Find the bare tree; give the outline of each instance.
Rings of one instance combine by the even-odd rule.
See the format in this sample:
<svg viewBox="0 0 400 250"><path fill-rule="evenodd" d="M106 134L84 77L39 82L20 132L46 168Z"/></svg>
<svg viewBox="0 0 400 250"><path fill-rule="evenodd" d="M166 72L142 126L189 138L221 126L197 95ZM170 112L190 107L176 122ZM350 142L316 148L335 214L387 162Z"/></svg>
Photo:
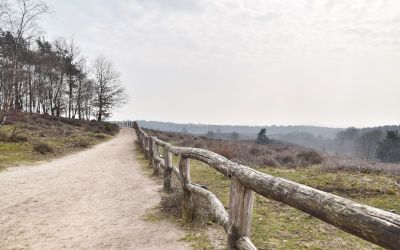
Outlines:
<svg viewBox="0 0 400 250"><path fill-rule="evenodd" d="M6 0L0 0L0 24L3 25L3 21L2 23L3 19L2 18L4 17L8 10L8 4Z"/></svg>
<svg viewBox="0 0 400 250"><path fill-rule="evenodd" d="M8 8L5 14L6 16L6 20L5 24L7 29L13 38L12 55L12 93L10 107L18 110L22 110L22 104L20 92L18 91L20 82L18 78L19 56L22 50L23 42L31 38L37 27L36 22L39 16L48 12L49 8L45 3L39 0L17 0L16 3Z"/></svg>
<svg viewBox="0 0 400 250"><path fill-rule="evenodd" d="M384 135L383 131L379 129L374 129L376 130L372 130L364 132L357 138L356 143L357 150L359 154L360 157L366 160L374 160L379 141L383 140L384 136Z"/></svg>
<svg viewBox="0 0 400 250"><path fill-rule="evenodd" d="M119 75L113 68L112 63L103 57L96 59L94 74L88 72L84 57L80 55L78 47L71 41L67 41L63 38L52 42L39 35L36 23L40 15L48 11L47 5L40 0L0 0L0 126L6 122L7 116L15 111L23 111L41 113L57 116L64 116L72 118L89 119L95 117L100 120L109 116L112 109L125 101L124 89L120 86Z"/></svg>
<svg viewBox="0 0 400 250"><path fill-rule="evenodd" d="M98 121L102 121L105 118L109 117L111 110L125 102L127 98L125 93L125 89L121 86L120 81L120 74L116 71L114 69L112 62L102 55L95 59L93 66L93 73L95 77L95 89L96 95L94 105L97 109L96 114Z"/></svg>
<svg viewBox="0 0 400 250"><path fill-rule="evenodd" d="M68 80L68 117L70 118L75 115L71 115L74 108L73 106L74 96L74 88L76 87L79 80L80 72L79 66L84 63L82 61L83 59L78 55L80 54L79 49L75 44L73 40L72 40L68 43L68 47L67 51L68 51L66 59L66 72Z"/></svg>

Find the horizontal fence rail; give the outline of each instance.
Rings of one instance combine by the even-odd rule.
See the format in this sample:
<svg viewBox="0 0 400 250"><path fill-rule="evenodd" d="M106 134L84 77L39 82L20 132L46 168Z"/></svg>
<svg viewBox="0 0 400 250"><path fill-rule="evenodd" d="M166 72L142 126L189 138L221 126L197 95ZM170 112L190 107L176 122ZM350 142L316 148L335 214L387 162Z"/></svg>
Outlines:
<svg viewBox="0 0 400 250"><path fill-rule="evenodd" d="M120 127L134 127L134 122L132 121L109 121L109 123L115 124L119 126Z"/></svg>
<svg viewBox="0 0 400 250"><path fill-rule="evenodd" d="M151 160L154 171L158 176L163 169L163 187L165 192L171 192L171 175L174 174L179 180L183 188L182 217L189 223L193 218L193 209L192 194L196 194L208 201L216 222L223 227L228 236L227 249L256 249L250 239L251 220L254 197L254 192L264 197L278 201L293 207L349 233L386 248L393 249L400 249L400 216L396 214L362 204L325 192L281 178L262 173L251 168L231 161L222 156L208 150L195 148L174 146L155 137L149 136L141 129L138 123L134 121L133 126L136 132L139 142L147 157ZM190 182L190 164L189 159L201 161L231 179L229 214L225 209L221 201L211 192L203 186ZM172 154L180 156L178 168L172 165ZM160 146L164 153L160 156Z"/></svg>

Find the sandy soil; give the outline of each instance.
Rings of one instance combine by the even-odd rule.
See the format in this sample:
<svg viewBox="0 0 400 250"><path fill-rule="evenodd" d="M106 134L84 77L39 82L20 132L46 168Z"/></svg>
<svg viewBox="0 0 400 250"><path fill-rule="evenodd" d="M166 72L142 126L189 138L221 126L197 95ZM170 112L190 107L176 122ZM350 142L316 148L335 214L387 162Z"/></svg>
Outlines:
<svg viewBox="0 0 400 250"><path fill-rule="evenodd" d="M181 230L165 221L147 222L142 219L147 210L152 208L159 204L160 197L159 186L153 181L143 176L141 168L134 155L134 141L136 137L132 129L122 129L120 133L116 138L85 151L36 166L22 167L16 167L0 173L0 249L58 249L62 248L85 249L189 249L188 245L179 240L184 234Z"/></svg>

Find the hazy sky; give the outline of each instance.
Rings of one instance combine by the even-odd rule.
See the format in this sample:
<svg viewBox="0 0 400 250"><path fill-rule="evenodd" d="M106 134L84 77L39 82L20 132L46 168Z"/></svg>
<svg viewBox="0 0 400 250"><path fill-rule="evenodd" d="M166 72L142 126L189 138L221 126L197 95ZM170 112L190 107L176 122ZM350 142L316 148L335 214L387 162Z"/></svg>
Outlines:
<svg viewBox="0 0 400 250"><path fill-rule="evenodd" d="M101 52L111 59L122 75L122 80L128 91L130 102L116 112L114 119L140 119L195 123L268 125L273 124L306 124L336 126L363 126L400 123L400 0L176 0L46 0L54 13L41 20L42 29L52 38L62 36L73 38L90 61Z"/></svg>

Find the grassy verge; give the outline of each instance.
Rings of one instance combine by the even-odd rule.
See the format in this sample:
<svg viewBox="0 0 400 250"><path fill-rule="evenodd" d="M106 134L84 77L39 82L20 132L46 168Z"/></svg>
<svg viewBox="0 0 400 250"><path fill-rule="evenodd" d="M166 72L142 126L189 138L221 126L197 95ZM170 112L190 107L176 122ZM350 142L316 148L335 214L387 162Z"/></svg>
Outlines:
<svg viewBox="0 0 400 250"><path fill-rule="evenodd" d="M150 210L144 215L143 220L150 222L156 222L162 220L167 220L172 223L180 227L185 229L186 235L180 240L187 242L195 249L212 249L214 248L210 241L207 233L205 233L206 226L198 223L192 224L185 224L178 215L181 211L172 211L165 209L160 205ZM143 152L138 144L136 144L135 151L137 159L141 165L144 175L152 179L159 184L162 184L162 179L157 177L153 175L153 170L149 162L146 158ZM178 181L174 176L172 182L175 189L177 187ZM175 202L171 205L179 210L180 205ZM164 194L163 199L164 203L168 199L168 195Z"/></svg>
<svg viewBox="0 0 400 250"><path fill-rule="evenodd" d="M0 170L5 169L7 167L12 166L55 158L87 148L109 139L118 131L118 127L112 124L95 122L81 121L72 119L58 118L34 114L17 113L19 114L12 116L7 120L7 124L2 126L0 132ZM12 136L14 129L16 132L14 138Z"/></svg>
<svg viewBox="0 0 400 250"><path fill-rule="evenodd" d="M381 249L379 247L342 231L328 224L281 203L256 195L253 214L251 239L259 249L303 249L307 248L316 249ZM320 169L320 165L294 169L270 167L258 168L259 171L284 178L316 188L334 193L340 196L389 211L400 211L400 203L399 176L390 175L381 173L363 173L341 172L329 173ZM220 198L224 205L228 209L230 181L224 176L201 162L191 161L191 174L192 182L205 185ZM188 235L185 239L191 242L196 249L213 249L211 243L207 247L200 245L204 242L210 241L207 234L192 236L200 231L205 231L213 226L205 213L200 213L194 224L187 227ZM180 222L179 204L175 205L178 212L172 213L165 206L165 200L160 208L165 210L165 216L174 215L176 221ZM179 190L179 183L174 179L175 190ZM175 156L173 165L177 166L178 160ZM174 198L171 202L179 203L179 199ZM196 206L198 210L203 208Z"/></svg>

